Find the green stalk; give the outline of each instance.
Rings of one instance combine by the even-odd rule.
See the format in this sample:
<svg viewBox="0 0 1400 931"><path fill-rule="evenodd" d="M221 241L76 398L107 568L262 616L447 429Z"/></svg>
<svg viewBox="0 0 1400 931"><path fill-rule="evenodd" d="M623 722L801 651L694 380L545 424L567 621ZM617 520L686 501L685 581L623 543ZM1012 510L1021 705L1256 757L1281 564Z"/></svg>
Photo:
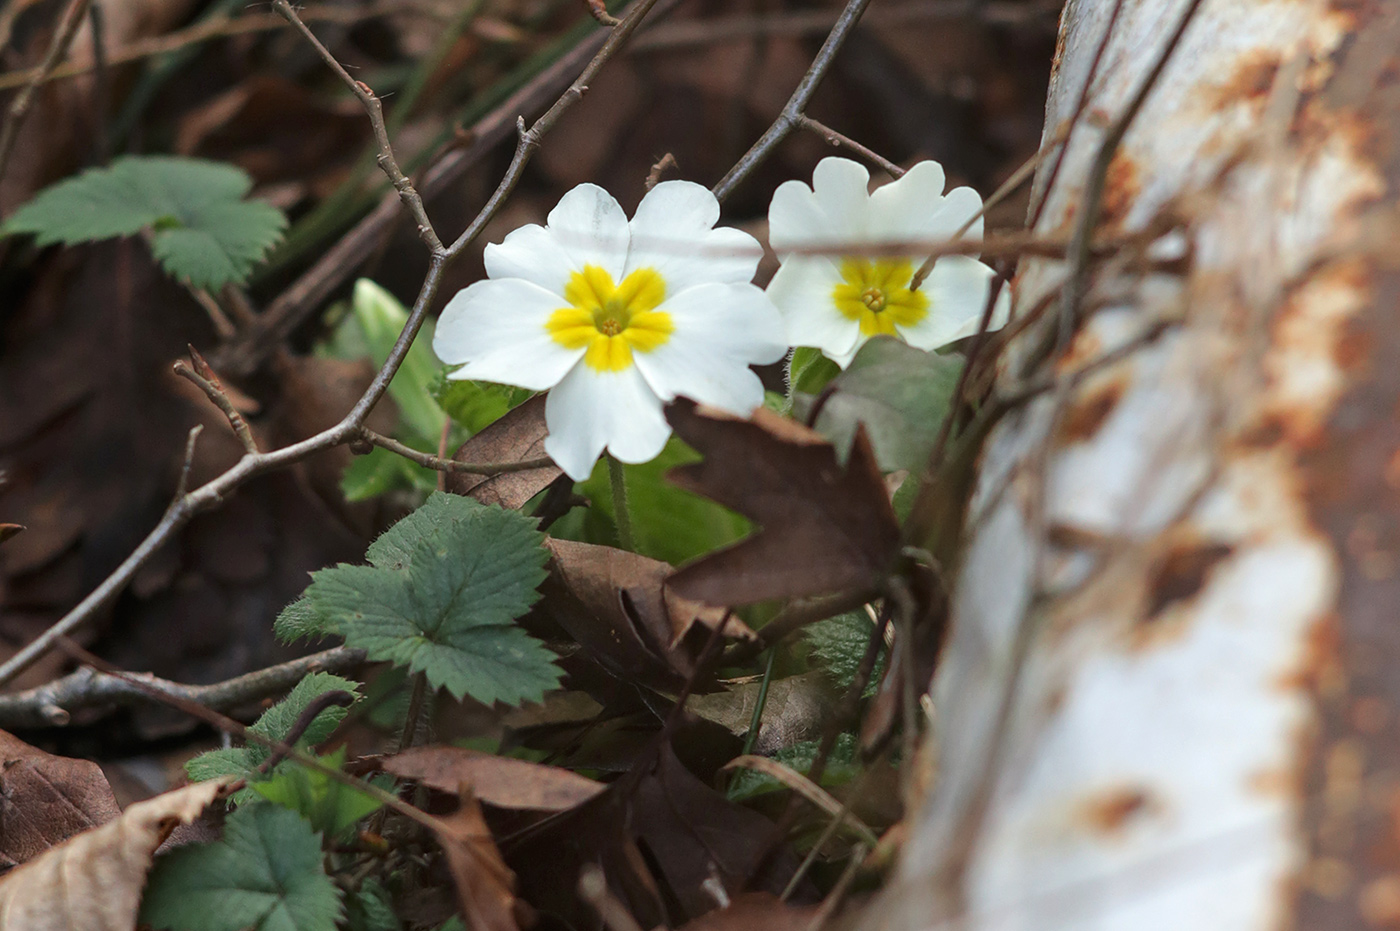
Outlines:
<svg viewBox="0 0 1400 931"><path fill-rule="evenodd" d="M610 454L606 454L610 483L615 523L621 548L630 552L636 552L631 521L627 500L623 465Z"/></svg>

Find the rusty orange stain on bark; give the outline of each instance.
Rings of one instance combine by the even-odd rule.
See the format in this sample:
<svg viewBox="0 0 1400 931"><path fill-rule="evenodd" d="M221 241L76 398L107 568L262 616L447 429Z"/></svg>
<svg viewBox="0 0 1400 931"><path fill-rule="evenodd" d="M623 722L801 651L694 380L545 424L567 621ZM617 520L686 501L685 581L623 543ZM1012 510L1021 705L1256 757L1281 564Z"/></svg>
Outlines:
<svg viewBox="0 0 1400 931"><path fill-rule="evenodd" d="M1057 435L1059 443L1068 445L1092 439L1120 401L1126 389L1126 379L1118 378L1092 389L1070 406L1061 422Z"/></svg>
<svg viewBox="0 0 1400 931"><path fill-rule="evenodd" d="M1132 819L1147 813L1156 807L1151 795L1141 786L1122 786L1100 792L1085 800L1079 808L1085 823L1094 834L1117 835L1122 833Z"/></svg>

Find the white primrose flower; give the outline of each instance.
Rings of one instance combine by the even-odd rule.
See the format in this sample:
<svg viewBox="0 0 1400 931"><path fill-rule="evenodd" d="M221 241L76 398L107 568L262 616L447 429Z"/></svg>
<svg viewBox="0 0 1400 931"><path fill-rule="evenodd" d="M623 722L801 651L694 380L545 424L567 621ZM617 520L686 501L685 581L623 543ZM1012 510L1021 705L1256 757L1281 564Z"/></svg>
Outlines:
<svg viewBox="0 0 1400 931"><path fill-rule="evenodd" d="M918 348L930 350L975 333L985 309L993 270L971 256L951 255L939 257L924 283L911 290L912 278L927 256L914 251L907 255L841 254L858 247L903 242L931 242L950 239L983 207L975 190L963 186L944 194L945 174L937 161L919 162L900 178L868 194L869 174L863 166L848 159L827 157L816 166L811 187L799 181L787 181L776 190L769 209L770 243L783 263L766 290L784 316L790 344L818 348L844 368L867 339L878 334L893 335ZM992 330L1005 324L1010 298L1003 288L991 321ZM982 238L983 226L980 216L963 235L974 240Z"/></svg>
<svg viewBox="0 0 1400 931"><path fill-rule="evenodd" d="M463 365L450 378L483 380L548 391L545 450L574 480L586 478L604 448L622 462L646 462L660 453L670 433L661 405L680 395L745 417L762 402L764 389L749 365L776 362L787 350L781 318L763 291L751 283L762 250L752 236L731 228L714 229L720 206L708 189L691 182L667 180L645 195L630 223L618 203L598 185L582 184L565 195L549 215L546 226L525 225L485 249L486 278L455 294L442 312L432 346L444 363Z"/></svg>

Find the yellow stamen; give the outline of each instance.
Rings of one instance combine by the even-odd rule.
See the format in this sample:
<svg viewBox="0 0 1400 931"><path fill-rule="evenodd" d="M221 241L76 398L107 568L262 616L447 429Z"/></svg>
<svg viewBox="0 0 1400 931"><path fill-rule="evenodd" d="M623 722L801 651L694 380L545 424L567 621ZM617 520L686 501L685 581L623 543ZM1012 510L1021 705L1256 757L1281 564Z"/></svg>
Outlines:
<svg viewBox="0 0 1400 931"><path fill-rule="evenodd" d="M581 271L572 274L563 292L570 306L555 311L546 323L546 329L557 343L569 349L585 349L584 362L597 371L612 372L624 370L632 364L632 351L650 352L667 342L674 328L669 314L655 310L665 298L665 281L653 268L638 268L616 285L607 270L587 264Z"/></svg>
<svg viewBox="0 0 1400 931"><path fill-rule="evenodd" d="M912 262L904 259L870 259L850 256L841 262L842 281L834 287L832 297L837 310L848 319L858 322L863 336L886 335L900 336L896 327L911 327L928 316L930 301L924 290L913 291L909 288L914 270Z"/></svg>

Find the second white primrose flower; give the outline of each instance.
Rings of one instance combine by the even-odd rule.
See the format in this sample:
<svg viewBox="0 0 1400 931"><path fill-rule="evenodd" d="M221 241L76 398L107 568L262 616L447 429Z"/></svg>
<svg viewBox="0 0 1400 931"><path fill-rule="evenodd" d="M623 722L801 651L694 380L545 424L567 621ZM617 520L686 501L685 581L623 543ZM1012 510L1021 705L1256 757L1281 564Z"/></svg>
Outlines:
<svg viewBox="0 0 1400 931"><path fill-rule="evenodd" d="M932 161L919 162L897 180L868 193L869 172L849 159L830 157L818 162L811 187L799 181L787 181L776 190L769 211L770 243L782 262L767 291L783 314L791 344L818 348L844 368L870 336L893 335L920 349L930 350L975 333L985 310L993 270L970 255L940 256L925 281L913 288L913 278L927 256L913 249L905 255L873 254L880 245L939 242L961 235L974 240L982 239L981 197L966 186L944 193L945 178L941 165ZM990 329L1005 325L1010 298L1003 288L995 306Z"/></svg>
<svg viewBox="0 0 1400 931"><path fill-rule="evenodd" d="M584 183L566 194L548 216L546 226L526 225L484 250L487 278L455 294L440 317L432 346L443 362L463 365L449 377L499 382L535 390L547 390L545 450L572 479L585 479L604 448L622 462L646 462L660 453L670 433L661 405L679 395L744 416L763 401L762 383L748 365L776 362L788 349L780 316L764 292L751 283L762 250L752 236L731 228L714 229L720 206L708 189L687 181L660 183L643 198L630 223L618 203L599 186Z"/></svg>

